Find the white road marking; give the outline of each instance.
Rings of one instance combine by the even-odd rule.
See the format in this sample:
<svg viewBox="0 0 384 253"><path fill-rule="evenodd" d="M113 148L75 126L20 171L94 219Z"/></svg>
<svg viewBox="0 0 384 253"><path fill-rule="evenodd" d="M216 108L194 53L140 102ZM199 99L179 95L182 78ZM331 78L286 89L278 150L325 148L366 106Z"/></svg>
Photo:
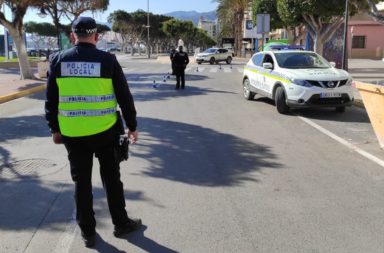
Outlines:
<svg viewBox="0 0 384 253"><path fill-rule="evenodd" d="M69 253L71 248L78 229L77 224L75 218L75 209L73 212L71 221L68 223L64 232L59 239L54 251L52 252L57 253Z"/></svg>
<svg viewBox="0 0 384 253"><path fill-rule="evenodd" d="M384 161L373 155L361 149L349 142L345 140L331 132L325 129L319 125L312 121L308 119L301 116L298 116L299 118L311 126L328 136L333 139L358 153L368 159L382 167L384 167Z"/></svg>
<svg viewBox="0 0 384 253"><path fill-rule="evenodd" d="M211 68L209 71L209 72L214 73L216 73L218 70L218 68Z"/></svg>

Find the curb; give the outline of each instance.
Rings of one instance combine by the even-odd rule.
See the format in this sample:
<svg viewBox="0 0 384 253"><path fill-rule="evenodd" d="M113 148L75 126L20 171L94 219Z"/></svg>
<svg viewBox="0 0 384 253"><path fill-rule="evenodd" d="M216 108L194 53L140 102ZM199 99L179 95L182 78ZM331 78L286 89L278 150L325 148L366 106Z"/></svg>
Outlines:
<svg viewBox="0 0 384 253"><path fill-rule="evenodd" d="M353 103L353 105L363 109L365 109L365 107L363 101L359 99L355 99Z"/></svg>
<svg viewBox="0 0 384 253"><path fill-rule="evenodd" d="M46 89L46 85L45 82L34 87L23 90L6 95L2 96L0 96L0 104L16 99L24 96L32 94L37 92L42 91Z"/></svg>

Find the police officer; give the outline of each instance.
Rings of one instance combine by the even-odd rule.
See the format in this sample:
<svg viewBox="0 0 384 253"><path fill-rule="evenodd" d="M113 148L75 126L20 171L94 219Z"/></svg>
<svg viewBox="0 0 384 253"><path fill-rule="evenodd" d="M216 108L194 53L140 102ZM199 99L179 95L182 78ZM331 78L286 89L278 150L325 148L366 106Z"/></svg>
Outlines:
<svg viewBox="0 0 384 253"><path fill-rule="evenodd" d="M128 135L132 143L136 142L138 137L136 112L133 99L120 65L114 55L96 49L98 34L95 20L89 17L79 17L73 22L71 35L75 42L74 47L53 55L50 60L50 73L48 78L45 108L47 121L52 134L53 142L57 144L64 143L68 153L71 175L75 185L76 220L81 230L81 235L86 247L91 247L95 244L96 226L93 208L92 184L91 180L92 172L93 155L97 156L100 166L100 175L106 192L109 209L114 227L114 235L118 237L141 228L141 220L128 218L125 208L125 201L123 185L120 179L119 164L115 155L117 142L119 134L118 129L116 108L118 104L122 110L122 114L128 128Z"/></svg>
<svg viewBox="0 0 384 253"><path fill-rule="evenodd" d="M181 89L184 89L185 87L185 69L189 62L189 58L187 53L185 52L183 52L183 46L179 46L178 48L178 52L175 53L173 57L172 62L174 65L176 77L176 89L179 89L180 87L180 78L181 80Z"/></svg>

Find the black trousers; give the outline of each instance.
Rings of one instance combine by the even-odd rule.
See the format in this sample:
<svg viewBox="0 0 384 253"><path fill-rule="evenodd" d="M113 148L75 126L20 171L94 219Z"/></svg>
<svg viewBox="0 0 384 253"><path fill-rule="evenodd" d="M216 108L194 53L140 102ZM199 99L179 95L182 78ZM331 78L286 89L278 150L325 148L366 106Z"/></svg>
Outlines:
<svg viewBox="0 0 384 253"><path fill-rule="evenodd" d="M84 234L95 234L96 221L94 216L92 186L92 179L93 156L97 156L100 166L100 174L104 189L106 193L109 210L111 215L114 226L121 226L128 222L128 217L125 208L125 199L124 195L123 184L120 179L120 170L119 163L116 162L115 153L115 142L117 135L115 130L111 129L104 133L89 137L72 138L64 137L64 143L68 153L68 158L70 163L71 177L75 184L76 221Z"/></svg>
<svg viewBox="0 0 384 253"><path fill-rule="evenodd" d="M176 81L176 88L180 88L180 80L181 82L181 88L184 88L185 86L185 69L186 68L177 66L175 67Z"/></svg>

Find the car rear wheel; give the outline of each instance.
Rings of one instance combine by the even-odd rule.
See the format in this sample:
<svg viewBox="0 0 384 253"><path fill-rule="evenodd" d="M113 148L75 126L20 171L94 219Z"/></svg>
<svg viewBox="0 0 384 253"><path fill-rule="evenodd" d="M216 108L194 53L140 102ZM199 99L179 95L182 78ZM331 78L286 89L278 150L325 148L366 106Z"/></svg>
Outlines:
<svg viewBox="0 0 384 253"><path fill-rule="evenodd" d="M275 97L275 101L276 107L278 112L282 114L286 114L289 112L289 108L286 103L286 97L285 92L283 87L277 87Z"/></svg>
<svg viewBox="0 0 384 253"><path fill-rule="evenodd" d="M232 58L231 57L227 57L226 62L228 64L230 64L232 60Z"/></svg>
<svg viewBox="0 0 384 253"><path fill-rule="evenodd" d="M254 98L255 94L255 93L250 90L250 83L249 78L248 80L247 78L243 80L243 92L244 98L248 100L252 100Z"/></svg>
<svg viewBox="0 0 384 253"><path fill-rule="evenodd" d="M212 66L215 62L215 58L214 57L210 58L209 64L210 63Z"/></svg>
<svg viewBox="0 0 384 253"><path fill-rule="evenodd" d="M335 108L335 111L341 113L345 112L345 108L346 110L345 106L339 106Z"/></svg>

